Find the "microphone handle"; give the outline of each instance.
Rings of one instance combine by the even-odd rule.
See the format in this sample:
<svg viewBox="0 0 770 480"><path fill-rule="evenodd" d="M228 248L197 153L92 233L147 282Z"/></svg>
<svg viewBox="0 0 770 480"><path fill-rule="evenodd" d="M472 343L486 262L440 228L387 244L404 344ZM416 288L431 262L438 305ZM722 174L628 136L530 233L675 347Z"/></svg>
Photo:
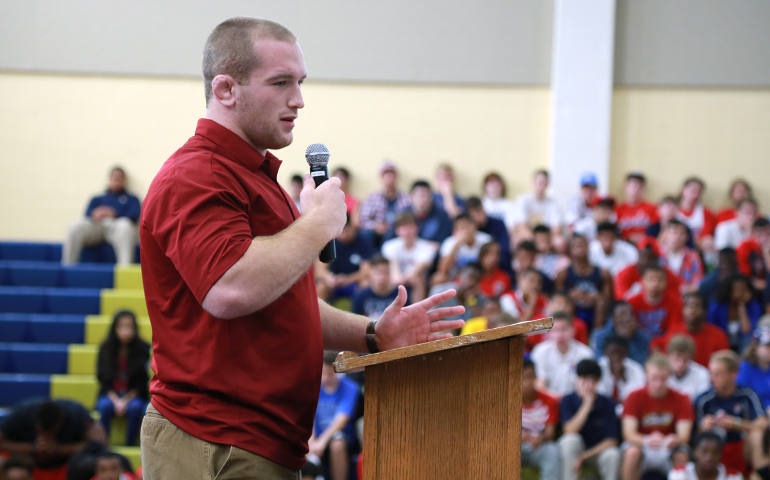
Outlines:
<svg viewBox="0 0 770 480"><path fill-rule="evenodd" d="M336 259L336 239L331 239L324 247L321 251L319 257L321 262L329 264ZM322 169L315 170L311 167L311 175L314 181L316 187L317 187L328 179L328 171L326 167Z"/></svg>

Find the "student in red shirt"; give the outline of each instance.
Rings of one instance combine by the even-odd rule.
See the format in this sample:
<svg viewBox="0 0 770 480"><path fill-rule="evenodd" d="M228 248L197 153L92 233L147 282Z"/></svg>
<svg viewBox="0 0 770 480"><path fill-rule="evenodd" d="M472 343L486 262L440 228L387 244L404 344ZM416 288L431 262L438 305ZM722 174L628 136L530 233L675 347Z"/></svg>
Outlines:
<svg viewBox="0 0 770 480"><path fill-rule="evenodd" d="M614 290L615 298L619 300L627 299L638 293L641 289L641 280L642 272L646 267L651 265L656 266L661 264L662 251L656 239L652 237L645 237L638 243L639 255L638 262L622 269L614 278ZM667 278L667 288L670 293L675 294L679 292L679 279L676 274L664 267Z"/></svg>
<svg viewBox="0 0 770 480"><path fill-rule="evenodd" d="M479 286L480 292L485 296L489 298L497 298L504 293L511 289L511 278L499 265L501 250L500 245L496 242L492 241L487 243L482 246L479 252L479 263L482 268L482 275Z"/></svg>
<svg viewBox="0 0 770 480"><path fill-rule="evenodd" d="M690 438L694 417L692 404L687 396L668 388L668 379L671 373L671 367L666 357L659 354L653 354L645 365L647 380L646 386L629 394L623 405L622 432L625 440L621 471L623 480L639 479L644 472L654 471L665 474L672 468L670 458L672 450L679 445L686 445Z"/></svg>
<svg viewBox="0 0 770 480"><path fill-rule="evenodd" d="M738 267L741 273L749 278L755 289L762 291L767 285L767 280L770 263L770 221L766 218L758 218L753 225L751 235L737 246L736 253L738 263Z"/></svg>
<svg viewBox="0 0 770 480"><path fill-rule="evenodd" d="M503 311L519 321L533 320L546 317L546 310L548 299L542 292L542 276L540 272L533 268L522 271L519 279L517 288L506 293L500 297L500 306ZM546 338L545 334L527 336L527 347L531 348L542 341Z"/></svg>
<svg viewBox="0 0 770 480"><path fill-rule="evenodd" d="M617 205L616 210L617 222L622 238L630 241L635 244L644 237L647 228L658 221L658 217L657 206L644 200L644 193L646 185L646 178L641 172L631 172L626 177L624 191L625 196L624 202Z"/></svg>
<svg viewBox="0 0 770 480"><path fill-rule="evenodd" d="M588 338L589 334L587 325L583 320L575 315L575 306L570 297L565 291L556 291L549 299L547 307L547 315L552 316L558 312L566 312L573 318L574 339L588 346ZM547 334L529 335L526 340L536 337L541 337L544 341Z"/></svg>
<svg viewBox="0 0 770 480"><path fill-rule="evenodd" d="M665 270L661 266L652 265L645 269L642 276L642 291L628 300L633 309L641 330L645 331L653 337L661 335L673 327L682 323L682 305L681 298L678 293L672 294L666 291L667 280Z"/></svg>
<svg viewBox="0 0 770 480"><path fill-rule="evenodd" d="M529 359L525 359L523 364L521 380L522 396L522 440L521 445L522 465L536 465L540 471L540 478L544 480L558 480L561 472L561 459L559 447L554 443L559 417L559 400L541 391L536 389L536 374L534 362Z"/></svg>
<svg viewBox="0 0 770 480"><path fill-rule="evenodd" d="M703 366L707 367L712 354L717 351L729 348L728 336L721 328L706 322L706 308L704 299L697 293L690 293L683 296L683 323L673 325L665 334L654 339L651 343L652 348L661 352L665 351L671 337L682 333L692 338L695 345L695 352L693 360Z"/></svg>

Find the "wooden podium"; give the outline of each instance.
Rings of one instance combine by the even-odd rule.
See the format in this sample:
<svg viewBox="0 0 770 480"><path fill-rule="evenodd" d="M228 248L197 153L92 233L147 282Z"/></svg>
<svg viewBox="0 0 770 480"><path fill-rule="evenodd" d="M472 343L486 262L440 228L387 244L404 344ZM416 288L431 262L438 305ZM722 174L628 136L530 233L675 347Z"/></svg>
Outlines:
<svg viewBox="0 0 770 480"><path fill-rule="evenodd" d="M514 324L462 336L444 339L359 357L351 352L341 352L334 363L338 373L364 368L366 374L363 452L363 480L428 480L519 479L521 472L520 451L521 429L521 390L520 381L523 359L524 336L551 329L553 319L548 318Z"/></svg>

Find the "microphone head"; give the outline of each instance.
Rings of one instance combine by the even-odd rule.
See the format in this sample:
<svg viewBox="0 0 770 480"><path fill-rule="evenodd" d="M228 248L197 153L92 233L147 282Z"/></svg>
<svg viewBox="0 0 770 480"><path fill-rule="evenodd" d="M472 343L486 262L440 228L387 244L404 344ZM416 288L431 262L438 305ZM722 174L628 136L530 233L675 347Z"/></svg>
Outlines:
<svg viewBox="0 0 770 480"><path fill-rule="evenodd" d="M328 148L324 144L320 143L315 143L308 146L305 153L306 160L310 166L326 166L328 163L330 155Z"/></svg>

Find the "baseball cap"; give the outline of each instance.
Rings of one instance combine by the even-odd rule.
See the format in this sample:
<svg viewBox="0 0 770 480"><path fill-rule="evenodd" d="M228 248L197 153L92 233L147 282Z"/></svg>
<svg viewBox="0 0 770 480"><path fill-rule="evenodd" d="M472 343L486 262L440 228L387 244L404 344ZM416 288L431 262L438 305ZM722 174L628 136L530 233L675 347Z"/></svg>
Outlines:
<svg viewBox="0 0 770 480"><path fill-rule="evenodd" d="M598 183L597 178L595 174L591 172L586 172L581 176L580 183L581 186L586 186L597 187Z"/></svg>
<svg viewBox="0 0 770 480"><path fill-rule="evenodd" d="M646 236L639 241L637 247L640 251L646 248L650 247L658 257L662 256L662 252L656 238L651 236Z"/></svg>
<svg viewBox="0 0 770 480"><path fill-rule="evenodd" d="M381 165L379 170L381 174L387 171L391 171L396 172L397 170L396 166L393 162L389 160L385 160Z"/></svg>

